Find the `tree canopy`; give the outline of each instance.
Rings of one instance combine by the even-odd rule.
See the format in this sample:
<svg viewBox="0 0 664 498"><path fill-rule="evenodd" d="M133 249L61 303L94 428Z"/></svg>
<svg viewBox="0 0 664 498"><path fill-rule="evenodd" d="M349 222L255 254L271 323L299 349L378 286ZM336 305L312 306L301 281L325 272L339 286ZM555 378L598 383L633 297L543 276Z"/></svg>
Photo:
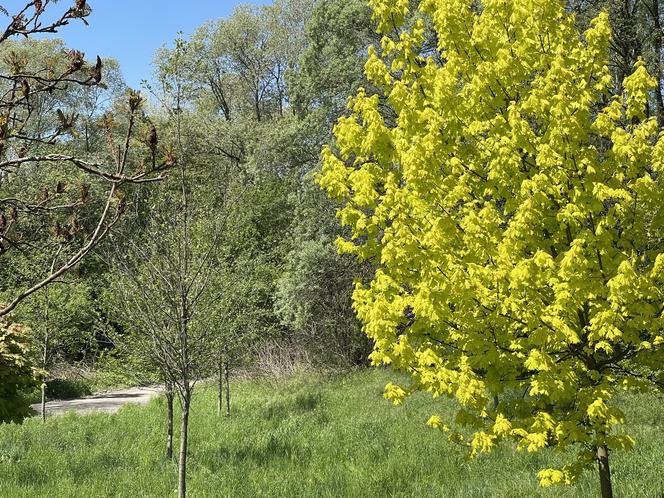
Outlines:
<svg viewBox="0 0 664 498"><path fill-rule="evenodd" d="M639 59L615 92L608 61L611 32L608 15L602 11L583 33L576 28L575 20L557 0L415 2L370 1L382 37L381 48L371 48L364 72L377 91L360 90L349 102L350 115L338 121L335 147L324 150L325 162L319 183L343 205L337 216L353 233L338 243L341 250L377 262L378 268L368 284L357 284L353 303L368 335L374 340L373 364L389 364L410 374L410 386L388 385L386 396L397 402L417 390L454 397L460 405L455 420L444 420L435 413L428 422L469 446L472 455L491 450L501 439L514 439L520 449L535 451L547 447L577 447L577 458L559 469L545 469L538 474L542 485L573 481L583 469L610 451L632 447L632 438L617 427L625 421L613 399L618 393L661 387L664 361L664 182L664 144L656 118L645 113L656 82ZM470 434L454 429L469 426Z"/></svg>

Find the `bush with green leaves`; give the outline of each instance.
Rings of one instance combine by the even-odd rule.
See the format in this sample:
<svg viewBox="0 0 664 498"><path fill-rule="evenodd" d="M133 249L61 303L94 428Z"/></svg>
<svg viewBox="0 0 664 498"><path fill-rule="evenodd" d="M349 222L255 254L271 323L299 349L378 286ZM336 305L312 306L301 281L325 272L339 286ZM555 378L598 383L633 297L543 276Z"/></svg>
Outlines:
<svg viewBox="0 0 664 498"><path fill-rule="evenodd" d="M28 393L36 385L35 372L29 360L29 339L30 329L22 325L11 322L8 317L0 318L0 422L20 422L26 417L33 413L30 407Z"/></svg>

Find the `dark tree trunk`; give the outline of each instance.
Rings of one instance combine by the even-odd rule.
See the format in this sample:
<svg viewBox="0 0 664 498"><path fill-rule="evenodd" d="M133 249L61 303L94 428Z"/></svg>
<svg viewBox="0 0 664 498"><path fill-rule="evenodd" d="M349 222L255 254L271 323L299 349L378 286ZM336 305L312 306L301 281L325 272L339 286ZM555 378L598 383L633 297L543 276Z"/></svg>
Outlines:
<svg viewBox="0 0 664 498"><path fill-rule="evenodd" d="M173 387L171 383L166 383L167 416L167 434L166 457L168 460L172 460L173 456L173 422L174 412L173 408L174 396Z"/></svg>
<svg viewBox="0 0 664 498"><path fill-rule="evenodd" d="M46 379L42 379L41 390L41 416L42 424L44 424L46 420Z"/></svg>
<svg viewBox="0 0 664 498"><path fill-rule="evenodd" d="M601 490L601 498L613 498L613 494L611 481L611 477L609 463L608 449L606 445L602 445L597 448L597 456Z"/></svg>
<svg viewBox="0 0 664 498"><path fill-rule="evenodd" d="M186 498L186 473L188 445L188 423L190 403L191 394L187 391L181 399L182 403L182 413L181 424L180 443L178 469L178 498Z"/></svg>
<svg viewBox="0 0 664 498"><path fill-rule="evenodd" d="M223 406L223 362L220 354L219 358L218 371L218 384L217 411L217 415L220 416L222 412Z"/></svg>
<svg viewBox="0 0 664 498"><path fill-rule="evenodd" d="M226 417L230 416L231 412L230 403L230 394L229 373L229 369L228 362L223 363L224 379L225 383L226 405Z"/></svg>
<svg viewBox="0 0 664 498"><path fill-rule="evenodd" d="M655 97L657 110L657 116L660 126L664 126L664 102L663 87L664 71L662 57L662 49L664 48L663 33L663 29L660 18L660 9L659 0L653 0L651 13L653 18L654 30L654 37L653 41L656 67L655 72L655 76L657 80L656 93Z"/></svg>

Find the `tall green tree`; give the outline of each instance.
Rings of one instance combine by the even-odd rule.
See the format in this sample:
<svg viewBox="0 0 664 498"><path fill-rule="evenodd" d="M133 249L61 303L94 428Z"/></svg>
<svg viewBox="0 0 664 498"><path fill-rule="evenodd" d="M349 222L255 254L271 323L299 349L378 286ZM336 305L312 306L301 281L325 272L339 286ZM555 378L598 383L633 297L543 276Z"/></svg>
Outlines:
<svg viewBox="0 0 664 498"><path fill-rule="evenodd" d="M514 440L519 449L574 448L577 456L561 468L540 471L541 484L572 483L582 470L597 464L603 497L612 496L608 453L630 448L635 441L617 427L627 421L614 400L619 393L659 389L664 377L664 223L663 142L656 118L647 114L652 91L658 84L639 59L616 93L609 65L612 38L608 14L602 12L583 33L557 0L441 3L429 0L414 3L371 0L382 39L381 48L372 48L364 70L379 92L374 95L361 89L349 102L350 115L341 119L335 129L336 149L326 149L321 185L344 205L338 216L351 232L339 249L379 265L369 284L357 284L353 302L366 332L374 341L373 363L390 365L411 375L409 386L388 385L386 395L397 403L416 390L454 397L460 406L453 421L434 414L428 423L447 432L453 426L452 439L467 445L473 455L490 451L501 440ZM436 53L426 49L429 25L436 31ZM457 430L459 425L470 427L470 438Z"/></svg>
<svg viewBox="0 0 664 498"><path fill-rule="evenodd" d="M330 127L345 110L348 95L354 94L358 87L367 84L362 71L368 46L375 42L379 42L379 38L375 33L371 19L371 10L365 0L319 0L315 4L310 17L305 26L305 38L302 50L299 54L297 68L289 74L289 100L295 112L305 116L317 109L324 113ZM329 126L323 133L323 139L328 140Z"/></svg>

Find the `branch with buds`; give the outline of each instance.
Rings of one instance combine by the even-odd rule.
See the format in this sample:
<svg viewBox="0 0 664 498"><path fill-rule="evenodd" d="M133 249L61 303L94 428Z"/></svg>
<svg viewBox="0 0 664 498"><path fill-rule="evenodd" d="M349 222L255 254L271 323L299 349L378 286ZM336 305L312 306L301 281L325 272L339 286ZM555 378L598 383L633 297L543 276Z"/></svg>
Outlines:
<svg viewBox="0 0 664 498"><path fill-rule="evenodd" d="M37 69L31 68L28 60L11 50L5 58L7 70L0 77L3 89L0 93L0 187L10 187L23 170L39 173L41 169L57 164L70 167L71 176L37 188L36 195L12 191L0 199L0 265L11 265L12 249L19 249L22 254L36 252L54 242L72 244L70 254L60 254L60 262L40 275L37 270L35 280L16 292L6 304L0 305L0 317L7 315L24 299L58 279L82 261L118 223L127 208L123 188L129 185L144 184L161 180L176 163L175 157L165 148L161 160L156 128L151 124L147 139L138 136L138 123L146 120L142 110L143 100L139 92L129 91L126 102L127 118L119 121L110 115L103 117L102 128L106 129L109 152L106 160L92 159L61 151L68 148L67 136L76 137L78 115L58 109L54 111L53 127L35 132L31 123L44 120L43 112L33 105L39 95L65 90L73 85L88 87L103 86L103 62L98 56L94 64L88 64L82 52L72 50L64 53L57 70L52 64ZM38 33L53 33L73 20L80 20L85 23L91 9L85 0L79 0L53 21L43 22L44 12L55 0L29 1L16 15L11 15L0 5L0 11L12 19L4 31L0 34L0 44L14 36L28 37ZM86 206L89 212L93 205L99 207L90 230L81 229L78 211ZM149 155L150 167L134 164L136 155L133 151L141 142ZM60 143L59 152L45 153L43 149ZM80 183L81 172L90 182ZM80 186L78 194L72 186L77 182ZM62 168L57 175L62 176L68 169ZM96 190L90 190L91 183L98 185ZM113 138L118 128L119 141ZM104 191L103 197L99 198L99 189Z"/></svg>
<svg viewBox="0 0 664 498"><path fill-rule="evenodd" d="M56 3L54 0L35 0L28 3L16 14L12 15L7 10L0 6L0 11L12 19L0 37L0 43L13 36L20 35L26 37L39 33L57 33L60 28L68 25L71 20L80 20L87 25L86 17L90 15L91 9L87 4L86 0L76 0L73 5L56 19L45 24L42 23L42 17L48 5Z"/></svg>

